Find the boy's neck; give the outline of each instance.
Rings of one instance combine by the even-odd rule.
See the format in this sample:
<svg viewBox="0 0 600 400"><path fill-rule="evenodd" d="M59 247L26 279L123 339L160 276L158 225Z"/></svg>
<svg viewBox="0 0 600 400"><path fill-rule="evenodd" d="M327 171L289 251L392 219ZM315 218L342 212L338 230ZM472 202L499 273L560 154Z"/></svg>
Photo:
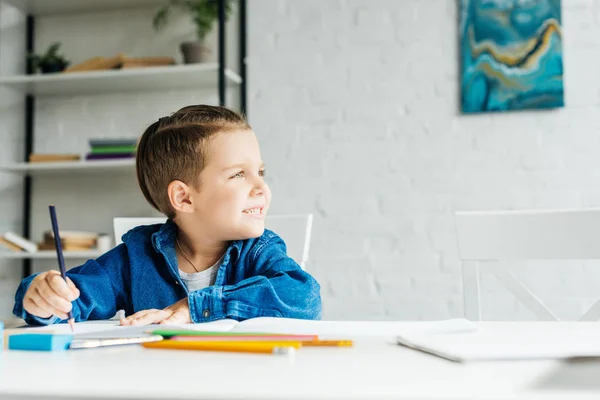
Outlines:
<svg viewBox="0 0 600 400"><path fill-rule="evenodd" d="M202 271L207 269L214 265L223 255L230 243L226 241L218 241L207 237L201 232L195 232L191 231L181 224L177 224L178 228L176 243L175 244L177 252L181 254L186 261L192 263L194 268L198 271Z"/></svg>

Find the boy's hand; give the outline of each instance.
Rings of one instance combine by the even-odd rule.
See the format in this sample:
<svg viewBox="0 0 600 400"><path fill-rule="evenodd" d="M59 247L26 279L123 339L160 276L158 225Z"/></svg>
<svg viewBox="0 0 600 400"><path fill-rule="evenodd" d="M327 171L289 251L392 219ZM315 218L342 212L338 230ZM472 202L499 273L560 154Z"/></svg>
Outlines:
<svg viewBox="0 0 600 400"><path fill-rule="evenodd" d="M71 302L75 300L79 297L80 293L73 283L68 277L66 283L59 271L51 270L37 275L32 281L23 299L23 306L26 311L32 315L43 318L48 318L54 315L62 319L68 319L67 313L72 310L72 306Z"/></svg>
<svg viewBox="0 0 600 400"><path fill-rule="evenodd" d="M162 310L155 309L143 310L138 312L120 321L121 325L144 325L161 323L159 324L180 324L191 323L191 316L187 297Z"/></svg>

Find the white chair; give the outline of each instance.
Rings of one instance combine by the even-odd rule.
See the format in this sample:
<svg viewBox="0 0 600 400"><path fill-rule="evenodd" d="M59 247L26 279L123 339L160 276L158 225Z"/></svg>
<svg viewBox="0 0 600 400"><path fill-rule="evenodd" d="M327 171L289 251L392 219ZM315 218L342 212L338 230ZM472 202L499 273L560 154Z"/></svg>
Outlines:
<svg viewBox="0 0 600 400"><path fill-rule="evenodd" d="M585 260L600 259L600 209L585 209L583 210L551 210L455 212L455 222L459 254L463 268L463 281L465 316L471 320L481 320L480 289L479 284L480 270L489 271L529 309L541 320L559 320L556 315L515 276L505 262L520 260ZM592 306L579 320L598 320L600 316L600 301Z"/></svg>
<svg viewBox="0 0 600 400"><path fill-rule="evenodd" d="M287 249L288 256L296 261L304 271L306 266L308 259L312 228L313 214L299 214L297 215L279 215L267 216L265 220L265 226L279 235L285 241ZM127 231L137 226L164 223L167 217L144 217L140 218L126 217L116 217L113 221L116 246L123 242L121 238Z"/></svg>

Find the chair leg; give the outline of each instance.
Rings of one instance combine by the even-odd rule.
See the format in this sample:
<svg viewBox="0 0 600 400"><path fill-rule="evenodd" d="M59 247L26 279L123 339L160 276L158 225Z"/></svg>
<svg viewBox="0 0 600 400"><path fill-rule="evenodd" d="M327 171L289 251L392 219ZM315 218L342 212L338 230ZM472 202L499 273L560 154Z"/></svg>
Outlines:
<svg viewBox="0 0 600 400"><path fill-rule="evenodd" d="M471 321L481 321L481 315L480 293L479 270L479 263L474 261L462 261L463 277L463 284L464 306L465 318Z"/></svg>

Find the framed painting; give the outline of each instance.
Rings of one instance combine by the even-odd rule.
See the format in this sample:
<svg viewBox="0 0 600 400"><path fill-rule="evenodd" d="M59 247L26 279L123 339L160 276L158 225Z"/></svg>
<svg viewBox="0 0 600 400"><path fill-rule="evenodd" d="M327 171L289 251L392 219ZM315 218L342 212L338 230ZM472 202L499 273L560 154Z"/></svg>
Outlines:
<svg viewBox="0 0 600 400"><path fill-rule="evenodd" d="M461 93L462 112L466 113L555 108L564 106L561 13L561 0L460 0Z"/></svg>

